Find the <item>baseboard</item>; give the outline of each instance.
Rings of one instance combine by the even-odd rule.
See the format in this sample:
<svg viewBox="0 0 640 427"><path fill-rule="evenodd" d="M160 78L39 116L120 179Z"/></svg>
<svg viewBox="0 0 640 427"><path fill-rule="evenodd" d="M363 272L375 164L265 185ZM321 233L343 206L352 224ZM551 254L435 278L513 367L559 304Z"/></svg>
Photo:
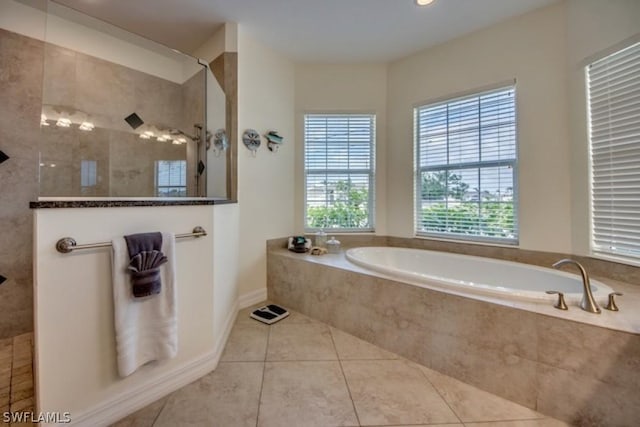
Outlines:
<svg viewBox="0 0 640 427"><path fill-rule="evenodd" d="M239 309L239 304L237 300L231 311L231 314L227 318L225 322L222 335L218 338L214 344L214 352L217 356L216 361L216 367L222 354L225 346L234 324L236 320Z"/></svg>
<svg viewBox="0 0 640 427"><path fill-rule="evenodd" d="M217 366L238 313L238 303L236 302L225 322L223 332L215 342L213 351L205 354L198 358L150 382L127 391L116 398L103 402L79 415L74 414L71 424L72 426L83 427L107 426L115 422L194 381L213 371ZM66 424L57 424L61 426Z"/></svg>
<svg viewBox="0 0 640 427"><path fill-rule="evenodd" d="M214 352L210 352L158 378L143 385L131 389L115 398L101 403L79 415L73 414L71 425L80 427L107 426L142 408L168 394L200 378L215 369L218 357Z"/></svg>
<svg viewBox="0 0 640 427"><path fill-rule="evenodd" d="M267 291L266 287L261 289L255 290L244 294L239 297L239 308L242 309L249 307L253 305L261 302L267 300Z"/></svg>

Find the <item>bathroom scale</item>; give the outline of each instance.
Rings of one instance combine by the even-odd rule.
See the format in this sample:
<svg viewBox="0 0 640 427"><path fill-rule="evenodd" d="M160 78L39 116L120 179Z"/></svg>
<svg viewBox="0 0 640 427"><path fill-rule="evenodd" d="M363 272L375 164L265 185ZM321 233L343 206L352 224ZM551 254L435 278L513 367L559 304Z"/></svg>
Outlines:
<svg viewBox="0 0 640 427"><path fill-rule="evenodd" d="M250 317L266 324L272 324L289 316L289 312L285 309L277 305L273 304L268 305L264 306L257 309L251 313Z"/></svg>

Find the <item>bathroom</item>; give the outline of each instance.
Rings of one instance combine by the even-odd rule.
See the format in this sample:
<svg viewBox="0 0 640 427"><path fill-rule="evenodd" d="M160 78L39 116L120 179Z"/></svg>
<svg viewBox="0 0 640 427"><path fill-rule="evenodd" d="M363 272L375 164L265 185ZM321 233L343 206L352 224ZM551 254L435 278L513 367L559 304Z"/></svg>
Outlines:
<svg viewBox="0 0 640 427"><path fill-rule="evenodd" d="M7 411L70 412L72 425L109 425L146 407L152 421L130 417L131 425L170 425L170 409L179 407L178 391L203 377L214 385L227 366L240 377L267 375L265 356L278 328L304 330L303 320L328 323L336 348L344 337L341 330L476 388L550 418L523 417L521 425L551 425L551 417L575 425L630 425L640 406L637 376L618 381L600 371L630 373L638 364L638 321L633 317L638 279L637 262L615 263L591 255L591 186L585 66L639 40L640 6L634 0L482 1L493 15L466 1L457 6L440 0L419 10L412 0L402 0L402 19L434 26L440 39L410 38L402 49L393 50L382 35L400 31L377 10L364 14L385 28L354 47L345 42L353 32L323 34L317 27L276 20L279 1L229 12L231 2L216 1L219 15L194 1L192 11L168 10L165 16L191 17L195 25L154 25L144 11L80 0L52 2L2 0L0 7L0 89L2 98L0 150L10 158L0 163L0 259L3 355L19 356L34 342L35 380L12 399L27 406L11 408L11 385L2 383L9 400L0 404ZM314 276L359 284L352 274L318 269L328 256L311 260L283 249L287 236L316 233L305 225L305 116L348 113L375 116L374 174L369 190L371 222L358 232L334 233L345 249L360 246L404 246L499 258L548 267L567 256L580 260L595 278L612 279L625 295L616 298L621 312L584 313L572 300L566 313L554 309L552 298L541 319L577 316L576 328L561 331L583 357L558 352L567 362L561 366L544 359L543 325L529 313L518 316L501 307L489 312L483 322L498 334L535 333L537 348L526 348L535 355L479 348L484 358L517 362L509 375L490 375L499 367L479 364L471 355L438 365L436 355L397 349L402 342L388 331L376 338L347 317L337 318L294 292L284 293L277 283L312 282ZM517 243L484 244L415 237L414 108L424 104L515 84L517 115ZM176 252L180 349L176 357L120 380L116 374L110 250L97 248L62 254L54 249L59 238L72 237L79 244L107 242L117 236L152 230L190 233L196 225L204 228L208 236L178 241ZM56 45L75 52L76 59L96 57L156 79L134 87L134 99L121 83L109 81L113 104L64 100L81 81L53 63ZM111 49L96 31L106 31L103 23L86 24L81 37L71 32L64 4L190 55L159 53L157 45L137 39L135 47ZM153 178L137 188L139 174L152 175L155 160L186 160L182 200L155 198ZM366 420L365 411L355 403L355 420L290 422L295 425L386 425L514 421L520 417L463 418L446 398L456 417L426 420L407 418ZM121 149L128 143L143 147L147 142L137 136L149 125L187 143L169 145L166 152L142 152L150 163L138 170L137 152ZM245 309L269 299L293 310L290 319L262 330L250 323ZM55 115L67 113L77 128L97 106L117 116L118 122L96 123L91 142L78 130L66 141ZM459 354L472 353L470 330L465 334L443 334L431 343ZM450 323L468 324L463 311L476 307L468 300L444 296ZM627 340L602 334L590 341L585 331L599 322L607 329L606 319L614 319ZM277 42L278 35L316 31L317 50L304 43ZM253 421L237 425L270 425L258 394L251 403ZM255 152L244 147L242 135L246 129L256 129L263 143ZM300 17L329 12L306 2L293 12ZM620 351L619 359L600 359L599 345L611 338L610 351ZM171 44L187 40L200 24L206 36L192 43L190 49ZM91 163L77 164L91 153L97 170L111 170L111 175L93 180ZM88 93L114 70L101 70L88 79ZM284 137L282 145L271 150L264 136L271 130ZM208 101L182 87L193 75ZM457 13L459 33L452 22L439 29L449 6ZM568 387L575 402L543 397ZM211 145L207 150L205 132L196 145L197 123L206 123ZM134 112L145 122L137 130L122 120ZM225 128L228 146L217 149L215 133ZM502 315L522 328L492 325ZM233 361L233 347L245 345L247 353ZM326 289L309 287L309 295L325 298ZM211 422L183 419L192 425L234 425ZM529 392L509 387L516 382L531 384ZM206 159L206 172L197 176L198 160ZM548 368L551 374L538 378L530 372ZM210 27L194 17L211 16ZM369 21L363 18L355 27L362 31ZM120 33L118 43L135 39ZM252 348L264 355L246 358ZM468 373L486 367L483 377ZM364 303L355 302L352 311L357 314ZM160 86L171 93L165 101ZM227 412L240 409L228 402ZM547 381L554 373L561 383ZM251 341L239 344L244 333ZM41 125L45 113L49 126Z"/></svg>

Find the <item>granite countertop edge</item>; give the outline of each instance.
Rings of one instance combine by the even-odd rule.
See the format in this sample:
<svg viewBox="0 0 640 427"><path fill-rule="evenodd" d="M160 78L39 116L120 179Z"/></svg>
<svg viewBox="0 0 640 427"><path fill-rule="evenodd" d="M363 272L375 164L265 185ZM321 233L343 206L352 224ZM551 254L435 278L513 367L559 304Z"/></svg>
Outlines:
<svg viewBox="0 0 640 427"><path fill-rule="evenodd" d="M30 209L44 209L67 208L98 208L121 207L145 207L168 206L192 206L211 205L232 204L238 202L234 200L224 199L210 199L205 198L201 199L175 200L165 200L161 199L155 200L55 200L31 201L29 204Z"/></svg>

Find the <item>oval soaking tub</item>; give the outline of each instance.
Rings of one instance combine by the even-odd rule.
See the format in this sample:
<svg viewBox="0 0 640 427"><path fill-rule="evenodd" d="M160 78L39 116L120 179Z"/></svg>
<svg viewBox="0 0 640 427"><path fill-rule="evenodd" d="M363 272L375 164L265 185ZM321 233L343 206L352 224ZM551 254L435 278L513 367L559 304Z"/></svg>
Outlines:
<svg viewBox="0 0 640 427"><path fill-rule="evenodd" d="M583 293L582 278L578 275L557 270L513 262L473 256L425 250L394 247L362 247L346 250L346 256L348 260L360 266L392 276L408 280L414 284L419 284L445 291L449 289L453 291L529 300L554 300L558 296L545 294L546 290L562 291L568 301L580 301ZM610 287L596 280L591 280L592 293L599 304L605 302L609 293L613 291Z"/></svg>

